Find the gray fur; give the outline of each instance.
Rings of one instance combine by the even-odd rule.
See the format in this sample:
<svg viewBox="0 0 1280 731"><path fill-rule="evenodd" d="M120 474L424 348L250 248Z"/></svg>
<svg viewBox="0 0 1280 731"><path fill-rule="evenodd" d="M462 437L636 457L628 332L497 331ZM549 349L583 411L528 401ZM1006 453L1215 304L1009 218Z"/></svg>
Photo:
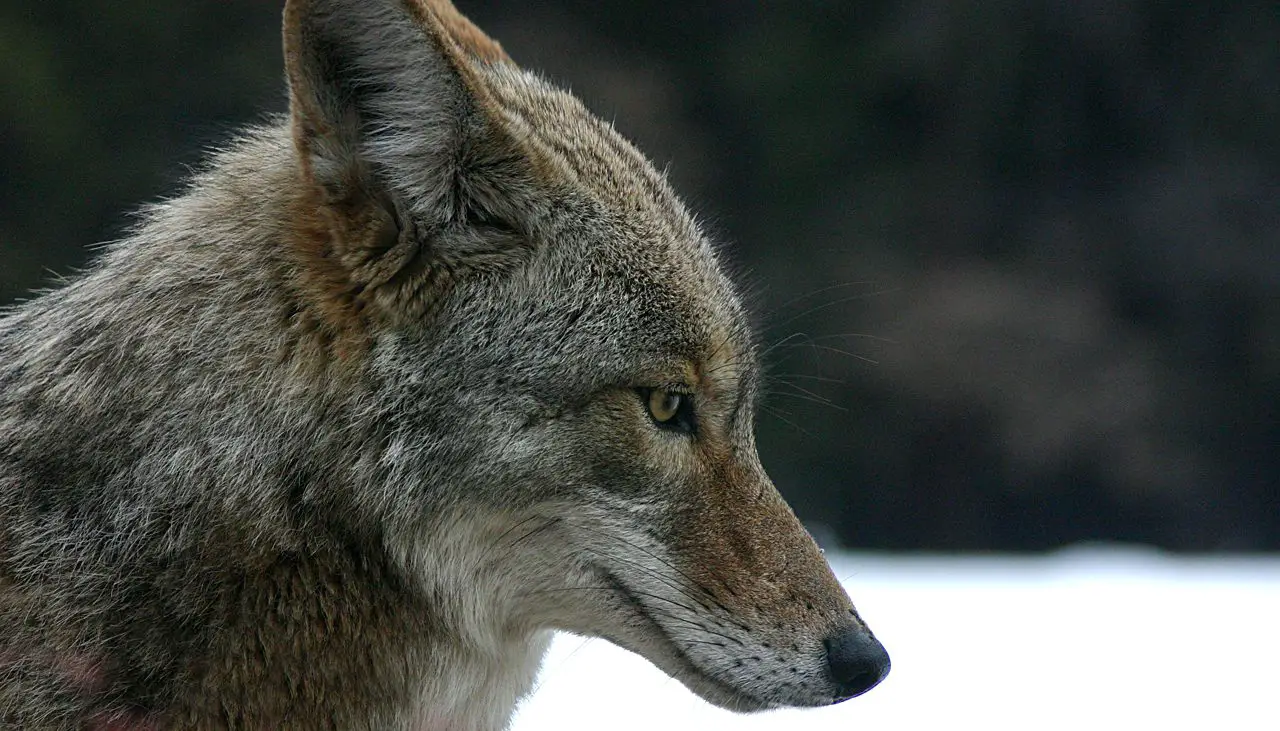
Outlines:
<svg viewBox="0 0 1280 731"><path fill-rule="evenodd" d="M500 729L530 685L551 628L601 635L641 653L714 703L740 710L836 701L824 664L821 639L837 627L860 622L814 546L760 469L751 435L757 368L741 305L705 237L664 180L634 149L572 97L506 61L483 57L448 21L450 5L412 0L290 0L286 12L292 115L246 133L218 153L180 196L146 210L135 230L77 279L0 316L0 728L20 729ZM699 417L695 436L656 428L636 388L690 387Z"/></svg>

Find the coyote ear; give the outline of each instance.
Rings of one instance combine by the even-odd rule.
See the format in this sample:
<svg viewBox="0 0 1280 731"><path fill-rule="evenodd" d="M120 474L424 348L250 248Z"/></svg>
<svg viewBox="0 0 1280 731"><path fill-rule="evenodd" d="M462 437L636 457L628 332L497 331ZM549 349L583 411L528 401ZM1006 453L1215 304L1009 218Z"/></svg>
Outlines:
<svg viewBox="0 0 1280 731"><path fill-rule="evenodd" d="M284 13L284 51L290 94L290 116L304 192L299 216L311 226L308 245L328 269L324 277L362 293L389 282L404 286L406 268L435 281L440 277L429 270L432 258L444 259L442 270L457 272L472 254L493 263L496 244L466 230L468 221L501 219L490 201L479 201L469 192L501 189L492 178L508 172L520 155L487 111L490 97L482 79L480 65L511 62L499 45L476 28L446 0L287 0ZM423 292L423 285L386 287ZM413 303L421 311L430 303Z"/></svg>

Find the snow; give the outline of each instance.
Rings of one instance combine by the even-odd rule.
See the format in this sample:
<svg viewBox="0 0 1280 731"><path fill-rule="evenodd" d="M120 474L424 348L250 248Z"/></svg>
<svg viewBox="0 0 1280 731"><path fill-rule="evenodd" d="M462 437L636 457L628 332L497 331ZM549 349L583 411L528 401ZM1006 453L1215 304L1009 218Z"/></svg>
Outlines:
<svg viewBox="0 0 1280 731"><path fill-rule="evenodd" d="M739 716L711 707L642 659L602 641L559 636L545 662L536 692L522 706L512 727L516 731L737 729L746 730L960 729L1007 730L1045 729L1280 730L1280 557L1191 558L1134 550L1092 548L1071 550L1045 557L948 557L827 554L860 611L892 655L893 670L883 684L864 696L830 708Z"/></svg>

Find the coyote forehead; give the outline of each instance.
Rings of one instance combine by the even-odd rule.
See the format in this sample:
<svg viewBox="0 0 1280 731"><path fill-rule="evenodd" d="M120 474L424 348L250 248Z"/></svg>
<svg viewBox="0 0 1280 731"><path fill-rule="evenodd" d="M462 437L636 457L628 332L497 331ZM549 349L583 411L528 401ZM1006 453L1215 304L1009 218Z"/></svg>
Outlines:
<svg viewBox="0 0 1280 731"><path fill-rule="evenodd" d="M492 94L490 108L527 152L540 163L548 182L565 184L580 192L588 193L603 204L632 213L650 215L670 227L669 232L693 239L699 236L691 218L662 175L658 174L649 161L612 127L588 111L578 98L552 85L538 76L508 64L484 67Z"/></svg>

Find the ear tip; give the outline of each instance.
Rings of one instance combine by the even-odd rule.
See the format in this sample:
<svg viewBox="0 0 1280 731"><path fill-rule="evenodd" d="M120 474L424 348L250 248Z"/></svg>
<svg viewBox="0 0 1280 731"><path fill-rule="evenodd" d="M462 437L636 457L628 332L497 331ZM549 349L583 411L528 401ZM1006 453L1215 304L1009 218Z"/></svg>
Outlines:
<svg viewBox="0 0 1280 731"><path fill-rule="evenodd" d="M398 4L417 18L418 22L429 27L447 43L451 43L466 55L481 62L514 64L513 60L498 41L489 36L457 9L451 0L381 0L390 3ZM308 16L314 11L318 0L285 0L283 12L283 36L286 57L296 55L297 49L302 43L300 36L304 30ZM342 5L345 0L334 0L333 4ZM359 2L369 0L353 0Z"/></svg>
<svg viewBox="0 0 1280 731"><path fill-rule="evenodd" d="M415 0L420 4L433 16L441 31L468 55L478 60L491 63L514 63L501 44L486 34L468 18L457 9L451 0Z"/></svg>
<svg viewBox="0 0 1280 731"><path fill-rule="evenodd" d="M284 6L282 14L282 39L287 64L298 55L301 41L300 37L306 16L312 4L311 0L286 0Z"/></svg>

